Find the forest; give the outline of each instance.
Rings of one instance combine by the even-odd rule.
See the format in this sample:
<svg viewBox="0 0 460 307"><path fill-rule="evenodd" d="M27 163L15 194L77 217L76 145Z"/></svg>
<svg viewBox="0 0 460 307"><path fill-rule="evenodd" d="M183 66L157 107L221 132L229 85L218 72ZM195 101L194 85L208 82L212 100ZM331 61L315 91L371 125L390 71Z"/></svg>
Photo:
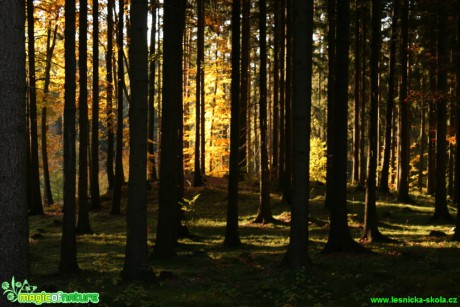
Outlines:
<svg viewBox="0 0 460 307"><path fill-rule="evenodd" d="M0 0L0 306L55 304L117 306L359 306L402 303L433 304L458 304L460 295L460 149L455 137L460 123L460 0Z"/></svg>

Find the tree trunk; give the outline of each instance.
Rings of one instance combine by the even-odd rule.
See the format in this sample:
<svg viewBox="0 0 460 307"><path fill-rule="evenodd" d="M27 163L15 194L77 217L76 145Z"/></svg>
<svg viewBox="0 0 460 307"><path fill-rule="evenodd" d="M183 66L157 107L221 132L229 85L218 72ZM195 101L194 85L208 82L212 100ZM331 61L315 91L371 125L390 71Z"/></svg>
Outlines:
<svg viewBox="0 0 460 307"><path fill-rule="evenodd" d="M249 99L249 79L250 45L250 25L249 21L250 15L250 0L243 0L242 20L241 61L241 79L240 124L240 136L239 159L240 176L243 178L247 172L247 133L247 111Z"/></svg>
<svg viewBox="0 0 460 307"><path fill-rule="evenodd" d="M240 34L240 0L233 0L232 5L232 12L231 23L232 35L231 42L232 46L231 59L232 66L231 77L231 99L230 156L228 184L228 194L227 217L225 233L224 245L231 247L240 245L238 218L238 191L239 169L238 161L239 149L239 140L240 126L239 122L240 108Z"/></svg>
<svg viewBox="0 0 460 307"><path fill-rule="evenodd" d="M113 146L114 138L114 134L113 130L114 126L113 103L113 70L112 66L113 50L113 14L114 0L108 0L107 9L107 49L106 60L107 100L106 112L107 116L107 146L106 169L108 180L108 190L111 191L113 190L114 182L114 173L113 158L114 150Z"/></svg>
<svg viewBox="0 0 460 307"><path fill-rule="evenodd" d="M331 168L330 181L327 181L328 191L335 191L327 196L329 199L328 204L330 211L330 227L328 241L322 253L330 253L342 251L359 252L367 251L363 247L353 240L350 234L347 221L347 210L346 206L347 186L347 128L348 106L348 69L349 63L348 59L349 51L349 0L339 0L337 4L336 60L335 98L332 105L332 120L330 123L333 130L332 135L332 153L333 158Z"/></svg>
<svg viewBox="0 0 460 307"><path fill-rule="evenodd" d="M127 236L124 266L121 275L123 279L128 280L139 279L144 276L147 270L148 260L147 233L147 190L146 186L147 154L147 133L148 105L147 99L148 87L148 59L147 36L147 19L148 9L147 0L133 1L130 9L131 23L130 28L131 38L129 50L132 102L130 106L130 137L129 180L127 214Z"/></svg>
<svg viewBox="0 0 460 307"><path fill-rule="evenodd" d="M355 0L355 34L356 38L355 45L355 71L354 94L354 98L355 102L354 109L354 117L353 140L353 164L352 183L358 184L359 180L359 164L360 138L361 131L360 128L360 116L361 94L360 90L361 80L361 50L362 42L361 44L360 21L360 16L362 13L359 5L359 1Z"/></svg>
<svg viewBox="0 0 460 307"><path fill-rule="evenodd" d="M88 138L89 134L88 123L88 107L87 102L88 98L87 83L87 0L80 0L79 25L79 58L78 62L79 68L79 144L78 190L78 215L77 228L76 230L78 234L92 233L90 226L89 221L88 188Z"/></svg>
<svg viewBox="0 0 460 307"><path fill-rule="evenodd" d="M365 199L365 207L363 233L361 239L367 242L376 242L389 241L389 238L385 236L379 231L377 223L376 194L377 151L378 151L377 143L378 133L378 96L379 90L378 77L381 40L380 30L381 24L381 11L382 9L380 0L371 0L371 9L372 13L371 20L372 33L371 38L371 57L370 61L371 83L371 99L370 110L369 139L368 156L367 175Z"/></svg>
<svg viewBox="0 0 460 307"><path fill-rule="evenodd" d="M279 123L280 129L279 157L278 174L278 188L281 192L283 190L285 178L285 140L286 142L285 133L285 67L285 55L286 37L285 33L286 25L285 11L286 7L286 0L281 0L280 9L280 61L280 84L279 91L280 103L279 101L280 107L279 111L280 125Z"/></svg>
<svg viewBox="0 0 460 307"><path fill-rule="evenodd" d="M182 156L180 142L182 142L181 136L182 108L182 76L183 72L182 65L182 40L185 24L185 0L178 1L166 0L164 4L164 15L163 80L163 94L161 134L160 173L159 198L158 229L154 252L156 258L170 258L176 255L175 250L178 235L179 209L178 199L182 193L180 180L184 177L180 172L180 167Z"/></svg>
<svg viewBox="0 0 460 307"><path fill-rule="evenodd" d="M296 26L293 30L293 63L295 64L293 70L293 90L292 101L294 117L293 128L294 137L293 142L293 180L290 240L288 250L285 256L285 260L289 267L297 268L307 266L309 261L307 253L308 247L308 213L309 191L309 163L311 108L312 80L313 6L313 1L294 0L293 9L293 22Z"/></svg>
<svg viewBox="0 0 460 307"><path fill-rule="evenodd" d="M254 222L257 223L269 223L274 221L271 211L270 202L270 190L269 167L267 144L267 54L266 31L266 20L267 16L265 0L259 0L259 14L260 56L259 89L259 109L260 114L259 118L260 136L260 176L259 180L260 186L260 192L257 217Z"/></svg>
<svg viewBox="0 0 460 307"><path fill-rule="evenodd" d="M422 98L420 114L420 138L419 142L420 146L419 159L418 185L418 188L421 192L423 188L423 172L425 167L424 162L424 158L426 139L426 126L425 128L426 114L425 110L426 108L425 104L425 100L426 99ZM423 76L422 84L422 88L425 89L425 77Z"/></svg>
<svg viewBox="0 0 460 307"><path fill-rule="evenodd" d="M13 276L19 281L29 277L28 244L27 191L27 149L26 110L26 80L25 37L23 32L25 20L25 14L24 1L9 0L0 2L0 12L8 12L0 17L0 65L1 69L0 78L0 100L3 108L0 114L0 171L1 175L0 180L1 191L0 196L0 209L2 213L0 217L0 259L0 275L3 281L10 281ZM17 304L6 304L6 296L1 302L7 306L14 306Z"/></svg>
<svg viewBox="0 0 460 307"><path fill-rule="evenodd" d="M201 123L202 116L201 115L201 94L202 86L201 82L203 81L202 76L204 72L202 67L202 63L204 59L204 5L203 1L197 1L197 55L196 62L197 60L196 74L196 85L195 108L195 145L194 168L193 186L198 187L203 185L203 181L201 169L201 159L200 150L202 150L201 143L202 140L200 136L201 126L205 124L203 120Z"/></svg>
<svg viewBox="0 0 460 307"><path fill-rule="evenodd" d="M76 148L75 143L76 139L75 122L76 108L75 104L76 98L76 71L75 38L76 31L75 26L76 19L75 6L75 0L65 0L65 43L64 41L65 54L64 117L64 195L63 222L61 245L61 253L59 267L59 272L63 274L76 273L79 269L76 256L75 206L76 178Z"/></svg>
<svg viewBox="0 0 460 307"><path fill-rule="evenodd" d="M41 128L41 140L43 165L44 187L44 195L48 206L54 204L50 181L49 168L47 148L47 135L48 131L47 118L47 101L49 97L50 74L51 70L52 60L54 50L56 42L58 26L56 24L53 31L51 29L51 20L48 25L47 36L47 41L46 58L45 71L44 90L45 98L44 106L42 109L42 115L41 119L42 123ZM56 20L59 16L58 14Z"/></svg>
<svg viewBox="0 0 460 307"><path fill-rule="evenodd" d="M100 202L99 175L99 37L99 0L93 0L92 14L93 24L93 58L92 62L93 66L93 82L92 87L93 91L92 96L92 122L91 145L91 178L90 182L91 198L91 208L93 210L102 208Z"/></svg>
<svg viewBox="0 0 460 307"><path fill-rule="evenodd" d="M121 188L124 182L123 167L123 97L124 77L123 50L124 6L125 0L119 0L118 23L117 39L118 51L117 66L118 64L117 97L117 118L116 141L115 166L115 176L113 198L111 212L111 214L116 215L121 213L120 205L121 203Z"/></svg>
<svg viewBox="0 0 460 307"><path fill-rule="evenodd" d="M30 215L44 215L41 197L39 171L38 143L37 122L37 100L36 91L35 48L34 19L34 9L33 0L27 0L27 13L28 35L28 48L29 70L29 102L30 130L31 148L30 173L31 201Z"/></svg>
<svg viewBox="0 0 460 307"><path fill-rule="evenodd" d="M409 133L410 127L409 119L410 105L408 98L407 88L408 84L408 24L409 4L409 0L402 0L401 33L402 37L400 50L401 66L401 81L399 95L399 138L400 142L399 146L398 163L398 187L397 198L399 202L406 203L411 203L412 199L409 195L409 187L408 180L409 174L410 146L410 137Z"/></svg>
<svg viewBox="0 0 460 307"><path fill-rule="evenodd" d="M156 91L155 87L156 65L156 35L157 29L156 25L157 21L157 0L151 0L150 7L151 5L151 14L152 18L150 34L149 79L149 85L148 92L149 90L148 103L148 128L147 126L148 142L147 146L148 154L148 177L151 182L154 182L158 180L156 167L155 154L155 147L154 143L156 140L154 130L155 132L155 97Z"/></svg>
<svg viewBox="0 0 460 307"><path fill-rule="evenodd" d="M455 181L454 185L455 191L454 199L457 203L457 212L455 234L454 232L453 240L460 241L460 142L456 141L455 168ZM456 48L454 49L456 53L456 106L456 135L459 136L458 132L460 128L460 17L457 20L457 37ZM457 16L460 16L460 3L457 1Z"/></svg>
<svg viewBox="0 0 460 307"><path fill-rule="evenodd" d="M366 128L366 105L368 100L367 83L368 70L367 69L367 43L366 39L368 32L367 28L368 26L368 22L369 0L365 0L362 4L363 6L362 13L363 13L362 17L363 21L362 30L362 69L360 78L361 80L361 98L359 108L360 133L359 146L359 176L358 181L357 188L364 190L366 183L366 154L365 150Z"/></svg>
<svg viewBox="0 0 460 307"><path fill-rule="evenodd" d="M437 99L437 112L436 151L436 176L435 199L435 211L432 220L437 220L454 221L448 210L447 204L446 177L446 163L447 159L446 150L447 144L446 140L447 130L447 101L448 89L447 78L448 56L447 42L448 20L447 3L441 0L438 4L438 39L437 46L438 50L437 75L437 89L439 96Z"/></svg>
<svg viewBox="0 0 460 307"><path fill-rule="evenodd" d="M398 29L399 0L393 0L392 5L392 21L391 30L390 53L389 65L388 88L388 95L386 115L385 135L384 144L384 149L382 167L379 183L379 190L383 193L389 193L389 188L388 184L389 178L390 160L392 144L392 140L391 138L393 127L393 117L395 89L396 58L396 46L398 39Z"/></svg>

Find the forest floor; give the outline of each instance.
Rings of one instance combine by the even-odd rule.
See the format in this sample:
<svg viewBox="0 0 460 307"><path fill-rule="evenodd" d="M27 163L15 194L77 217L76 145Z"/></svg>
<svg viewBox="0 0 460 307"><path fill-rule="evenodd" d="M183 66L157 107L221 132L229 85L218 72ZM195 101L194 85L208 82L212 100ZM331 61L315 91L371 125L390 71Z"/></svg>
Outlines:
<svg viewBox="0 0 460 307"><path fill-rule="evenodd" d="M296 272L284 269L280 265L289 240L289 226L253 224L258 204L258 185L254 182L242 183L239 203L241 247L229 249L223 246L227 200L226 179L209 179L204 188L187 188L187 199L200 194L193 207L187 214L187 226L192 234L191 238L181 239L177 249L178 256L171 260L152 260L152 268L158 275L167 276L156 281L125 283L119 277L123 266L126 224L124 215L114 216L109 214L110 201L104 201L105 210L91 213L91 224L94 234L78 236L77 241L78 260L81 272L75 276L64 276L57 274L59 260L62 217L61 208L57 206L46 208L46 216L30 216L30 259L32 276L29 282L38 287L37 291L100 292L100 306L331 306L368 306L373 297L460 297L460 243L450 242L454 225L430 224L429 219L433 211L433 198L412 193L416 203L410 205L397 203L393 196L380 196L377 206L381 232L399 241L395 243L365 245L376 253L368 254L342 254L326 255L320 254L328 237L328 211L324 206L324 186L316 185L311 192L309 232L309 256L312 262L312 268ZM364 194L350 187L348 198L348 221L353 237L359 239L363 220ZM156 199L157 186L149 192L148 220L149 230L148 243L151 252L153 247L158 205ZM272 194L272 209L276 218L289 221L289 206L281 203L279 195ZM451 213L455 215L455 208L450 206ZM122 210L127 205L124 198ZM434 236L430 236L430 231L436 231Z"/></svg>

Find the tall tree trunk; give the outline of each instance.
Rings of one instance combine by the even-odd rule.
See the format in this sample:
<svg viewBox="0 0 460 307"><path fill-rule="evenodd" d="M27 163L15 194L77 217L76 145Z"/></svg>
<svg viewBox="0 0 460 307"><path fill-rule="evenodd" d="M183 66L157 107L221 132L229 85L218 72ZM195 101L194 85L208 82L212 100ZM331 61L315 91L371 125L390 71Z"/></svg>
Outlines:
<svg viewBox="0 0 460 307"><path fill-rule="evenodd" d="M329 198L328 204L330 211L330 227L328 241L323 251L325 253L330 253L342 251L359 252L366 251L363 247L353 240L349 231L347 219L346 197L347 195L347 133L348 99L349 33L349 0L337 0L336 65L335 95L332 107L332 118L330 128L333 128L331 143L332 141L332 156L334 157L332 161L330 179L326 184L329 186L328 191L335 191L326 196Z"/></svg>
<svg viewBox="0 0 460 307"><path fill-rule="evenodd" d="M247 121L249 94L249 79L250 45L250 24L249 20L250 16L250 0L243 0L242 20L241 57L241 79L240 123L240 136L239 159L240 176L244 177L247 172Z"/></svg>
<svg viewBox="0 0 460 307"><path fill-rule="evenodd" d="M360 90L361 80L361 50L362 42L361 44L360 21L360 17L362 9L360 8L358 0L355 0L355 37L356 35L355 44L355 71L354 94L354 98L355 102L354 109L354 117L353 140L353 165L352 182L357 184L359 181L359 164L360 138L361 131L360 128L360 116L361 94Z"/></svg>
<svg viewBox="0 0 460 307"><path fill-rule="evenodd" d="M182 194L180 181L183 177L180 167L182 156L180 143L182 143L181 134L182 111L183 107L182 90L182 57L183 53L182 46L182 41L185 24L185 0L177 1L165 0L164 9L163 86L163 99L161 129L160 175L159 198L158 229L154 252L155 256L159 258L169 258L175 256L175 247L178 235L179 209L178 198Z"/></svg>
<svg viewBox="0 0 460 307"><path fill-rule="evenodd" d="M335 97L336 67L336 12L337 0L328 0L327 3L328 25L328 31L327 35L328 43L328 74L327 97L327 135L326 139L327 145L327 154L326 177L326 183L333 180L332 176L333 172L332 167L334 163L333 148L334 144L333 140L334 126L334 115ZM335 193L331 184L326 184L326 192L325 205L327 208L331 208L330 202L332 199L332 194Z"/></svg>
<svg viewBox="0 0 460 307"><path fill-rule="evenodd" d="M294 137L293 140L293 169L292 214L289 246L285 259L288 265L295 268L304 267L309 263L307 252L308 246L308 213L309 191L309 163L311 108L312 80L313 6L313 1L294 0L293 9L293 22L296 26L293 30L293 63L295 64L293 70L293 90L292 101L294 117L293 128Z"/></svg>
<svg viewBox="0 0 460 307"><path fill-rule="evenodd" d="M460 142L456 141L455 168L455 181L454 185L455 191L454 199L457 203L457 212L455 234L454 232L453 240L460 241ZM456 56L456 133L457 137L459 134L458 132L460 128L460 18L457 18L457 40L455 48ZM457 2L457 16L460 16L460 2Z"/></svg>
<svg viewBox="0 0 460 307"><path fill-rule="evenodd" d="M1 188L0 199L0 209L2 213L0 217L0 259L0 275L4 281L10 281L13 276L19 281L29 277L28 244L27 192L27 155L26 105L26 69L24 25L25 21L25 12L24 1L11 0L0 2L0 11L5 13L0 20L0 65L1 69L0 78L0 97L2 108L0 115L0 167L1 173L0 184ZM6 303L6 295L1 302L7 306L17 305Z"/></svg>
<svg viewBox="0 0 460 307"><path fill-rule="evenodd" d="M64 32L65 40L64 44L65 52L65 64L64 107L64 194L63 223L61 245L61 253L59 265L59 272L65 274L74 273L79 271L76 255L75 207L76 177L76 136L75 125L76 105L75 107L76 95L76 72L75 37L76 31L75 27L76 17L75 0L65 0L65 28Z"/></svg>
<svg viewBox="0 0 460 307"><path fill-rule="evenodd" d="M273 66L273 120L272 139L272 153L271 176L271 180L275 181L278 179L279 149L279 88L280 80L279 76L280 48L280 26L281 2L280 0L276 0L274 10L274 43Z"/></svg>
<svg viewBox="0 0 460 307"><path fill-rule="evenodd" d="M369 139L368 156L367 175L365 199L365 207L363 233L361 239L368 242L376 242L389 241L389 238L385 236L379 231L377 223L376 194L377 151L378 125L378 96L379 90L378 77L381 40L380 30L381 24L381 11L382 9L380 0L371 0L371 25L372 29L371 42L371 56L370 61L371 83L371 99L370 110Z"/></svg>
<svg viewBox="0 0 460 307"><path fill-rule="evenodd" d="M101 209L100 199L99 178L99 0L93 0L92 6L93 32L93 58L92 62L93 66L93 82L92 87L93 91L92 96L92 122L91 145L91 178L90 182L91 200L91 209Z"/></svg>
<svg viewBox="0 0 460 307"><path fill-rule="evenodd" d="M108 0L107 7L107 50L106 59L107 101L106 111L107 119L107 146L106 169L108 180L108 190L111 191L113 190L114 182L114 173L113 158L114 150L113 146L114 138L114 134L113 130L114 126L113 103L113 70L112 66L113 50L113 14L114 0Z"/></svg>
<svg viewBox="0 0 460 307"><path fill-rule="evenodd" d="M156 27L157 19L157 0L151 0L150 7L151 5L151 13L152 19L151 24L150 45L150 49L149 76L149 85L148 92L149 90L148 103L148 129L147 127L148 141L147 147L148 153L148 177L151 182L154 182L158 180L156 167L155 154L155 148L154 143L156 139L154 135L155 127L155 97L156 91L155 87L156 65L156 39L157 25Z"/></svg>
<svg viewBox="0 0 460 307"><path fill-rule="evenodd" d="M56 24L52 32L51 25L51 20L48 25L47 36L46 62L45 67L45 74L44 87L45 101L42 110L41 123L42 121L41 130L41 140L43 165L44 187L44 195L48 206L54 203L53 197L51 189L48 158L47 147L47 135L48 131L47 118L47 103L49 96L50 75L51 71L52 59L56 42L58 26ZM59 16L58 14L56 20Z"/></svg>
<svg viewBox="0 0 460 307"><path fill-rule="evenodd" d="M202 140L200 136L201 126L205 124L203 120L201 123L202 116L201 115L201 94L202 86L201 82L203 81L202 76L204 72L202 67L202 63L204 59L204 5L203 1L197 1L197 55L196 59L197 63L196 72L196 85L195 108L195 145L193 186L197 187L203 185L202 170L200 161L201 161L200 149L202 151L201 142Z"/></svg>
<svg viewBox="0 0 460 307"><path fill-rule="evenodd" d="M124 78L123 49L124 43L123 45L124 11L124 4L125 0L119 0L118 23L117 40L118 50L117 67L118 65L117 96L117 119L116 140L115 167L115 173L113 199L112 203L111 214L116 215L121 213L120 207L121 201L121 189L124 182L123 167L123 96Z"/></svg>
<svg viewBox="0 0 460 307"><path fill-rule="evenodd" d="M89 135L88 122L88 111L87 68L87 0L80 0L79 25L79 58L78 62L79 68L79 144L78 190L78 215L77 228L76 230L78 234L92 233L90 226L89 219L88 188L88 139Z"/></svg>
<svg viewBox="0 0 460 307"><path fill-rule="evenodd" d="M429 140L428 147L428 163L427 186L427 193L434 196L436 184L436 114L436 102L433 95L429 99L428 122L429 127L428 136ZM437 53L435 40L436 34L436 17L431 17L429 22L430 26L430 40L431 52L434 58L430 60L429 71L430 92L436 92L436 62L434 59Z"/></svg>
<svg viewBox="0 0 460 307"><path fill-rule="evenodd" d="M280 103L279 101L280 107L279 111L280 125L279 123L280 129L279 157L278 174L278 188L282 191L284 186L285 176L285 140L286 142L285 133L285 87L285 57L286 35L285 31L286 27L286 20L285 16L286 2L287 0L281 0L280 11L280 54L279 58L280 66L280 84L279 91Z"/></svg>
<svg viewBox="0 0 460 307"><path fill-rule="evenodd" d="M369 7L369 0L365 0L362 4L363 5L362 12L362 18L363 22L362 27L362 69L360 78L361 80L361 98L359 108L360 133L359 146L359 168L358 189L364 189L366 184L366 154L365 150L366 128L366 107L368 99L367 77L368 75L367 54L367 43L366 38L368 34L368 30L367 29L368 25Z"/></svg>
<svg viewBox="0 0 460 307"><path fill-rule="evenodd" d="M390 159L392 144L392 140L391 138L393 126L393 117L395 90L396 57L396 46L398 39L398 29L399 0L393 0L392 5L392 21L391 30L390 53L389 65L388 88L388 95L386 115L385 135L384 144L384 149L382 167L379 183L379 190L383 193L389 193L389 188L388 183L389 179Z"/></svg>
<svg viewBox="0 0 460 307"><path fill-rule="evenodd" d="M401 29L401 35L402 37L400 50L401 66L401 81L399 95L399 138L400 142L399 146L398 163L398 187L397 198L399 202L407 203L411 203L412 199L409 195L409 186L408 181L409 173L410 147L410 137L409 133L410 127L409 119L410 105L407 92L408 88L408 30L409 0L402 0Z"/></svg>
<svg viewBox="0 0 460 307"><path fill-rule="evenodd" d="M454 221L448 210L447 204L446 177L446 163L447 159L446 150L447 144L446 140L447 130L447 100L448 90L447 77L448 55L447 42L448 20L447 2L441 1L437 4L438 8L438 39L437 46L438 50L437 75L437 89L439 96L437 99L437 117L436 146L436 171L435 204L435 211L432 220L439 220Z"/></svg>
<svg viewBox="0 0 460 307"><path fill-rule="evenodd" d="M419 164L418 169L419 167L418 178L418 188L421 192L422 191L423 187L423 173L425 168L424 159L425 148L426 140L426 123L425 125L426 119L426 112L425 99L423 96L421 104L420 117L420 138L419 142L420 146L419 157ZM423 76L422 83L422 88L425 89L425 76Z"/></svg>
<svg viewBox="0 0 460 307"><path fill-rule="evenodd" d="M270 188L269 167L267 143L267 65L266 20L267 16L265 0L259 0L259 21L260 49L259 92L259 109L260 114L259 118L260 136L260 176L259 180L260 186L260 192L257 217L254 222L257 223L269 223L274 221L271 211L270 202Z"/></svg>
<svg viewBox="0 0 460 307"><path fill-rule="evenodd" d="M129 50L132 102L129 109L130 137L129 178L127 213L127 239L124 266L121 275L123 279L128 280L139 279L147 273L148 258L147 235L147 191L146 187L147 155L147 130L148 108L147 96L148 90L148 59L147 36L147 21L148 7L147 0L133 1L130 9L131 23L130 28L131 38Z"/></svg>
<svg viewBox="0 0 460 307"><path fill-rule="evenodd" d="M227 217L225 233L224 245L231 247L240 245L238 218L238 191L239 169L238 160L239 148L240 118L239 120L240 110L240 34L240 0L232 0L232 14L231 21L232 37L231 42L232 46L231 59L232 66L231 75L231 102L230 145L230 158L228 184L228 194Z"/></svg>
<svg viewBox="0 0 460 307"><path fill-rule="evenodd" d="M28 48L29 70L29 84L30 130L31 148L30 173L31 201L30 215L40 215L44 213L42 204L40 187L39 168L38 145L37 120L37 105L36 86L35 53L34 15L34 9L33 0L27 0L27 13L28 35Z"/></svg>

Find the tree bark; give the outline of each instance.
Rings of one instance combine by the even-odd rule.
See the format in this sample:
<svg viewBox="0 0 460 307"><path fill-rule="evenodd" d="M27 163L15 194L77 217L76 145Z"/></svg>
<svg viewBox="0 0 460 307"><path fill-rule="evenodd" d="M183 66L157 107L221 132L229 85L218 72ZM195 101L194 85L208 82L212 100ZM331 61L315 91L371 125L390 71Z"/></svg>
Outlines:
<svg viewBox="0 0 460 307"><path fill-rule="evenodd" d="M108 179L108 190L111 191L113 190L114 182L114 173L113 158L114 150L113 146L114 140L114 135L113 131L114 125L113 102L113 70L112 66L113 50L113 14L114 0L108 0L107 7L107 50L106 59L107 101L106 111L107 119L106 123L107 125L107 148L106 167L106 171Z"/></svg>
<svg viewBox="0 0 460 307"><path fill-rule="evenodd" d="M360 90L361 80L361 50L362 42L361 44L360 21L360 17L362 9L360 8L358 0L355 0L355 37L356 35L355 44L355 71L354 94L354 98L355 102L354 109L354 117L353 140L353 164L352 183L358 184L359 180L359 164L360 138L361 131L360 128L360 116L361 94Z"/></svg>
<svg viewBox="0 0 460 307"><path fill-rule="evenodd" d="M157 19L157 7L158 5L157 0L151 0L151 14L152 18L151 27L150 43L149 70L149 74L148 119L148 126L147 130L148 138L148 142L147 146L148 150L148 177L151 182L154 182L158 180L157 174L155 154L155 147L154 142L156 141L155 134L155 97L156 91L155 87L156 67L156 62L157 58L156 53L156 39L157 25L156 27Z"/></svg>
<svg viewBox="0 0 460 307"><path fill-rule="evenodd" d="M239 169L238 160L239 148L240 118L239 120L240 110L240 34L240 0L233 0L232 5L231 27L232 31L231 46L232 46L231 59L232 68L231 73L231 119L230 126L230 158L228 184L228 194L227 217L225 233L224 245L231 247L240 245L238 218L238 191Z"/></svg>
<svg viewBox="0 0 460 307"><path fill-rule="evenodd" d="M65 40L64 44L65 52L64 118L64 196L63 223L61 245L61 253L59 265L59 272L63 274L71 274L76 273L79 269L76 256L75 206L76 178L76 148L75 143L76 139L75 122L76 108L75 104L76 96L76 66L75 43L75 23L76 19L75 0L65 0Z"/></svg>
<svg viewBox="0 0 460 307"><path fill-rule="evenodd" d="M0 99L2 106L2 112L0 112L0 171L1 175L0 180L1 191L0 196L0 234L0 260L0 275L3 281L10 281L13 276L19 281L29 277L28 244L27 192L27 153L26 106L26 69L24 25L25 21L25 12L24 1L9 0L0 2L0 12L8 12L0 17L0 65L1 69L0 78ZM6 295L1 302L7 306L15 306L16 304L6 304Z"/></svg>

